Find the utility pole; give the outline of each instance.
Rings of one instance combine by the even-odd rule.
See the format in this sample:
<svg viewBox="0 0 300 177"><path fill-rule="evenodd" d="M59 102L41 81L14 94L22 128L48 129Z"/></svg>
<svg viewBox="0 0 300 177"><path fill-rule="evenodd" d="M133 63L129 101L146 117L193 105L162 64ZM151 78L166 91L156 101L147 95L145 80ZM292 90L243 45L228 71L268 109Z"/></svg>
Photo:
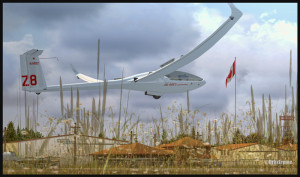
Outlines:
<svg viewBox="0 0 300 177"><path fill-rule="evenodd" d="M77 146L76 148L76 142L77 128L82 128L75 125L77 124L75 122L74 125L75 123L74 127L70 127L73 128L74 128L74 166L76 166L76 159L77 161L76 156L76 150Z"/></svg>
<svg viewBox="0 0 300 177"><path fill-rule="evenodd" d="M131 130L130 137L130 144L132 144L133 140L132 142L133 138L133 135L137 135L132 133L134 132L132 131ZM136 141L137 143L137 139L135 139Z"/></svg>

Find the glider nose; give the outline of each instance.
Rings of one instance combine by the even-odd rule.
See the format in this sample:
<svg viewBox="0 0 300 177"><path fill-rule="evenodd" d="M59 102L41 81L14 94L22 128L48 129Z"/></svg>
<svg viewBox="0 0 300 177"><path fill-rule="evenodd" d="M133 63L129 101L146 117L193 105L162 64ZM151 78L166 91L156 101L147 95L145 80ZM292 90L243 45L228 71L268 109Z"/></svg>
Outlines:
<svg viewBox="0 0 300 177"><path fill-rule="evenodd" d="M206 82L207 81L203 80L198 83L198 87L200 87L206 84Z"/></svg>

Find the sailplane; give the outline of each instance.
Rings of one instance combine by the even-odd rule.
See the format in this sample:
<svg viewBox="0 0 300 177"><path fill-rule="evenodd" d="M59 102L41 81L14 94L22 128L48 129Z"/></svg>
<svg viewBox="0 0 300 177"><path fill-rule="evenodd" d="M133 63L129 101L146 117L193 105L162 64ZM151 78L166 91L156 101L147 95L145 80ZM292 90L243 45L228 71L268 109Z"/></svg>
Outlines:
<svg viewBox="0 0 300 177"><path fill-rule="evenodd" d="M119 88L125 89L139 91L143 91L146 95L153 96L153 98L158 99L164 94L185 92L196 89L206 84L206 81L202 78L186 72L177 70L198 58L214 45L229 31L240 18L242 16L242 12L231 3L228 4L231 10L231 15L216 31L191 51L185 55L183 55L178 59L172 59L161 65L160 68L154 71L146 72L130 76L106 81L107 85L107 89L121 89ZM31 49L20 56L21 75L22 83L22 90L32 92L39 94L42 92L47 92L60 91L60 85L47 86L40 62L39 56L42 54L43 50ZM86 82L82 83L62 84L62 91L68 91L72 88L82 90L89 90L103 88L104 84L104 80L99 80L80 73L72 66L72 69L77 77Z"/></svg>

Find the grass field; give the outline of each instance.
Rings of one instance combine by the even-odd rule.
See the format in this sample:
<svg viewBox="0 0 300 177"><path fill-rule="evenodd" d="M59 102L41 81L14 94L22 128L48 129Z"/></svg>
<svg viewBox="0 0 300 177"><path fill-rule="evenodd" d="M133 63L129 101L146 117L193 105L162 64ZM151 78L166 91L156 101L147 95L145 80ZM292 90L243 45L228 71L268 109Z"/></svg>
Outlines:
<svg viewBox="0 0 300 177"><path fill-rule="evenodd" d="M165 168L161 167L127 168L120 168L116 167L112 168L108 167L104 174L297 174L297 168L279 168L275 167L269 168L210 168L206 167L202 168L174 167ZM42 169L36 168L3 168L3 174L103 174L103 169L102 167L96 168L59 168L55 165L54 167Z"/></svg>

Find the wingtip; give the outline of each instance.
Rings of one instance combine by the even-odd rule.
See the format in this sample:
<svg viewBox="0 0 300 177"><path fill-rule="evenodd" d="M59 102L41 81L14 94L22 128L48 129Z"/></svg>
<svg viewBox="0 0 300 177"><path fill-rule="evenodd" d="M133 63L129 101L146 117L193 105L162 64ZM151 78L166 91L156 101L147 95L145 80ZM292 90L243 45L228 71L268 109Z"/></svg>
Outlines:
<svg viewBox="0 0 300 177"><path fill-rule="evenodd" d="M233 3L228 3L229 7L230 6L232 14L231 13L231 17L235 17L234 16L239 18L240 17L244 14L237 8L236 7Z"/></svg>
<svg viewBox="0 0 300 177"><path fill-rule="evenodd" d="M232 3L228 3L228 5L229 5L231 9L235 9L236 8L234 4Z"/></svg>

